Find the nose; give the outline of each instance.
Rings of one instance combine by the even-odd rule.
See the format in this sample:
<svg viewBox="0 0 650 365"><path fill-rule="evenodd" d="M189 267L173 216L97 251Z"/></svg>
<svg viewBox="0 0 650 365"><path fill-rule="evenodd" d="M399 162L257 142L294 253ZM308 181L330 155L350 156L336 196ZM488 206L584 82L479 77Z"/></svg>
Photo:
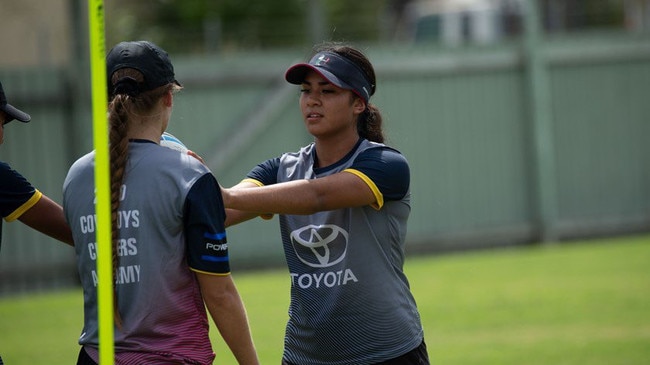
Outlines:
<svg viewBox="0 0 650 365"><path fill-rule="evenodd" d="M315 105L319 105L320 104L320 100L317 93L310 93L306 95L306 104L309 106Z"/></svg>

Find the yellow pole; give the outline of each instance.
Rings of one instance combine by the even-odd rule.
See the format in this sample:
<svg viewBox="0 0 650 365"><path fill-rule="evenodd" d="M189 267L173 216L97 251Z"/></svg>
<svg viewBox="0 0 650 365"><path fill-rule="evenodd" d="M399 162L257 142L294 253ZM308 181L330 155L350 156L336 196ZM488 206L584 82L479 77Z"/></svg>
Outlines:
<svg viewBox="0 0 650 365"><path fill-rule="evenodd" d="M107 106L107 81L105 56L104 9L103 0L89 0L89 30L93 128L93 140L95 152L95 175L97 228L96 232L97 248L97 266L98 284L97 291L99 338L99 363L103 365L114 365L114 336L112 248L110 206L110 181Z"/></svg>

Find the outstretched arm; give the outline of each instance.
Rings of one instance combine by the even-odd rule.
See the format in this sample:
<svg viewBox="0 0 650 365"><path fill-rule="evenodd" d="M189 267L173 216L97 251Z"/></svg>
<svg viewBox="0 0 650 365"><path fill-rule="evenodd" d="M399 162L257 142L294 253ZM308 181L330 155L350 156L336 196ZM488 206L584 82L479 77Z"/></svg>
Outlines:
<svg viewBox="0 0 650 365"><path fill-rule="evenodd" d="M246 221L261 215L257 213L240 210L226 208L226 217L225 226L227 227L238 224L242 222ZM229 189L239 189L258 188L259 186L249 181L243 181ZM227 193L225 189L221 188L222 195L225 199L224 193Z"/></svg>
<svg viewBox="0 0 650 365"><path fill-rule="evenodd" d="M17 219L32 228L51 237L68 244L72 246L74 245L70 228L65 219L63 209L60 205L44 195L35 204Z"/></svg>
<svg viewBox="0 0 650 365"><path fill-rule="evenodd" d="M373 204L377 202L376 197L369 185L360 177L347 171L343 171L326 177L308 180L300 180L247 189L239 189L235 187L222 190L225 207L258 214L268 213L285 214L312 214L319 211L333 210L348 207L355 207Z"/></svg>
<svg viewBox="0 0 650 365"><path fill-rule="evenodd" d="M221 335L224 340L237 360L239 364L254 365L259 364L259 362L252 338L245 308L234 283L230 275L210 275L196 272L196 274L200 285L203 297L209 312Z"/></svg>

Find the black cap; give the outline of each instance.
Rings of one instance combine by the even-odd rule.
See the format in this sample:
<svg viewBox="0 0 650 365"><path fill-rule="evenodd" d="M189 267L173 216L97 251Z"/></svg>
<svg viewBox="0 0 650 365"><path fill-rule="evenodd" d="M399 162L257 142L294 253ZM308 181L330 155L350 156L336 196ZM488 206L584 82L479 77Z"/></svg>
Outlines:
<svg viewBox="0 0 650 365"><path fill-rule="evenodd" d="M5 94L1 82L0 84L0 110L4 111L7 115L7 119L5 120L5 124L15 119L22 122L29 122L31 119L30 115L20 110L9 104L8 105L7 99Z"/></svg>
<svg viewBox="0 0 650 365"><path fill-rule="evenodd" d="M174 69L169 57L168 53L153 43L146 41L131 41L119 43L109 51L106 61L107 66L108 88L109 99L117 91L118 93L123 90L116 90L116 85L113 85L111 81L112 75L118 70L124 68L132 68L137 70L144 75L144 82L134 83L135 89L129 88L124 92L138 94L171 83L181 84L175 78Z"/></svg>
<svg viewBox="0 0 650 365"><path fill-rule="evenodd" d="M372 93L372 85L363 72L356 64L344 57L334 52L319 52L310 59L309 63L302 63L294 65L287 70L284 78L290 83L299 85L304 81L308 71L314 70L331 83L343 89L351 90L367 103Z"/></svg>

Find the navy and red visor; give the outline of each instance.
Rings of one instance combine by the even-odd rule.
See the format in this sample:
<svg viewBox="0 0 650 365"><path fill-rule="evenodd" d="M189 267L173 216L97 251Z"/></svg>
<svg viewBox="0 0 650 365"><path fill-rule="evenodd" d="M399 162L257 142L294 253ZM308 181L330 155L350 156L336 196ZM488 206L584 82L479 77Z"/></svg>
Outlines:
<svg viewBox="0 0 650 365"><path fill-rule="evenodd" d="M285 78L289 83L299 85L303 83L307 73L311 70L315 71L335 86L352 91L366 102L367 104L372 93L372 85L367 79L364 73L356 64L342 56L332 52L319 52L310 59L309 63L300 63L292 66L285 72Z"/></svg>

